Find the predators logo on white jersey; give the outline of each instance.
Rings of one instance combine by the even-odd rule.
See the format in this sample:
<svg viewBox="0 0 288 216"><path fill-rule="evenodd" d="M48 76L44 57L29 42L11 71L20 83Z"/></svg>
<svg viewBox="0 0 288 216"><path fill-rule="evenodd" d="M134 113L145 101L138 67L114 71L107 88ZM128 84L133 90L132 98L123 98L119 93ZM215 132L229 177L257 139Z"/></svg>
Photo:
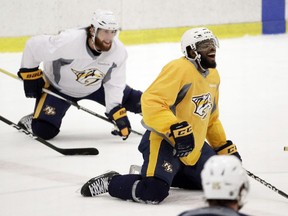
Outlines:
<svg viewBox="0 0 288 216"><path fill-rule="evenodd" d="M87 69L83 71L78 71L72 68L71 69L76 76L76 81L86 86L90 86L94 84L98 81L103 79L105 75L104 73L99 70L95 68Z"/></svg>
<svg viewBox="0 0 288 216"><path fill-rule="evenodd" d="M212 109L213 105L211 98L211 94L209 93L206 94L198 96L194 96L192 99L195 105L195 108L194 113L199 116L203 119L207 116L211 109Z"/></svg>

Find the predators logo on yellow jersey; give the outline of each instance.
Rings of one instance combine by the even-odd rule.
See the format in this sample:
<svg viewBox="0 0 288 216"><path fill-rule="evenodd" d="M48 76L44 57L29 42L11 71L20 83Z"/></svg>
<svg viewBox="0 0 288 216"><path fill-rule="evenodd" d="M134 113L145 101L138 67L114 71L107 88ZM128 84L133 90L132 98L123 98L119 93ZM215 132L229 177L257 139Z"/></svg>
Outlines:
<svg viewBox="0 0 288 216"><path fill-rule="evenodd" d="M199 116L203 119L208 115L213 106L213 104L211 98L211 94L209 93L206 94L198 96L194 96L192 99L195 105L195 108L194 113Z"/></svg>

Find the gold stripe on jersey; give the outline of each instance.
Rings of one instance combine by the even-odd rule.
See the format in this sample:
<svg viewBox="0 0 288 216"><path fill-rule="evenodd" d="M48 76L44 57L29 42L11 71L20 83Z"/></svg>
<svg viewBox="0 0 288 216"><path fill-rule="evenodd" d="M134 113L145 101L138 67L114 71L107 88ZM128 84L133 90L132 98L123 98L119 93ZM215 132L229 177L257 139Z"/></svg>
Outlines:
<svg viewBox="0 0 288 216"><path fill-rule="evenodd" d="M172 145L176 144L170 133L170 127L172 124L179 123L186 120L192 127L195 141L195 147L192 152L186 157L181 158L184 164L189 165L194 165L200 157L203 144L206 139L215 148L226 143L226 135L219 119L218 100L218 89L220 82L220 78L217 69L209 69L208 74L202 74L196 69L195 65L184 57L172 61L166 65L156 79L143 94L141 98L141 103L144 127L150 129L165 138Z"/></svg>

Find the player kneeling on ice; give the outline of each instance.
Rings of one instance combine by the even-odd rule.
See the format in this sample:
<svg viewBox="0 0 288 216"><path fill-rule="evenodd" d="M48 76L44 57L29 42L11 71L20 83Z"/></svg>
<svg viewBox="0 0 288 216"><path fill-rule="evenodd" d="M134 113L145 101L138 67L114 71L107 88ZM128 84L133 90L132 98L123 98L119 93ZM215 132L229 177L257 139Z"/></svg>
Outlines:
<svg viewBox="0 0 288 216"><path fill-rule="evenodd" d="M147 130L143 136L138 149L142 154L144 159L140 174L119 175L114 171L92 179L83 186L81 192L83 196L94 196L108 191L111 196L126 200L132 200L145 203L160 203L168 196L170 187L174 187L200 191L202 187L200 174L206 161L212 156L218 154L232 154L242 160L234 144L226 138L225 132L219 119L219 106L218 102L220 78L216 66L215 56L218 45L217 39L208 28L193 28L184 33L181 40L184 57L174 60L167 64L157 78L143 94L141 100L143 123ZM100 188L99 185L106 185Z"/></svg>
<svg viewBox="0 0 288 216"><path fill-rule="evenodd" d="M211 157L205 164L204 168L201 173L203 190L204 190L204 196L209 206L201 208L183 212L178 216L195 216L206 215L221 216L225 215L234 216L247 216L245 214L238 212L244 205L245 198L249 191L249 183L246 171L243 168L240 161L236 158L232 156L226 155L219 155Z"/></svg>
<svg viewBox="0 0 288 216"><path fill-rule="evenodd" d="M106 107L106 114L109 119L115 123L118 128L111 132L115 135L120 135L123 139L127 139L131 131L130 123L126 114L126 110L136 113L141 113L140 99L143 92L130 88L126 83L126 68L127 52L124 46L117 37L117 33L119 30L119 25L113 13L109 11L98 10L94 14L91 25L85 28L70 29L63 31L57 35L44 35L32 37L26 44L22 58L21 67L17 75L24 81L24 89L26 97L36 98L36 102L33 114L23 117L18 124L25 129L44 139L50 139L54 137L59 133L63 117L71 105L65 101L45 92L42 92L42 88L46 88L64 98L74 102L84 99L92 100ZM39 67L40 63L43 63L43 72Z"/></svg>

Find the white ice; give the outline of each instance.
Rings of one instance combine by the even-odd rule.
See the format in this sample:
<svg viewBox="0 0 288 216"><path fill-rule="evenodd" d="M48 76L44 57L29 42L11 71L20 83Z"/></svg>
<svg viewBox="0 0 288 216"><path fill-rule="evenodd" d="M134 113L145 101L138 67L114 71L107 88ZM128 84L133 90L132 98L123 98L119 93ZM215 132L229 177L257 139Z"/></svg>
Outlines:
<svg viewBox="0 0 288 216"><path fill-rule="evenodd" d="M205 205L202 193L174 189L170 191L170 195L161 205L148 205L115 199L106 194L93 198L83 198L78 191L87 180L108 170L114 170L124 174L128 172L131 164L141 164L142 159L137 147L141 137L132 133L128 140L124 141L117 137L110 135L111 125L104 121L72 106L64 118L60 134L55 139L48 141L61 148L84 147L97 147L101 153L97 156L64 156L0 121L0 216L7 216L64 216L121 215L125 216L158 215L174 216L185 210L191 209ZM243 164L245 168L284 192L288 194L288 152L283 151L283 147L288 145L288 65L287 61L288 43L288 35L253 36L246 36L242 38L220 40L220 47L217 51L217 57L218 69L221 76L220 97L220 116L226 131L227 137L236 143L243 159ZM163 66L171 60L181 56L180 43L164 43L127 47L129 55L127 70L127 82L136 89L145 90L158 74ZM246 204L241 211L252 215L279 216L288 215L288 199L253 179L249 177L251 188ZM35 100L25 98L21 82L1 73L0 78L0 114L16 123L23 116L32 112ZM0 53L0 67L16 74L20 64L21 53ZM128 113L134 131L145 132L140 123L141 116ZM81 101L80 105L103 115L104 108L90 101Z"/></svg>

